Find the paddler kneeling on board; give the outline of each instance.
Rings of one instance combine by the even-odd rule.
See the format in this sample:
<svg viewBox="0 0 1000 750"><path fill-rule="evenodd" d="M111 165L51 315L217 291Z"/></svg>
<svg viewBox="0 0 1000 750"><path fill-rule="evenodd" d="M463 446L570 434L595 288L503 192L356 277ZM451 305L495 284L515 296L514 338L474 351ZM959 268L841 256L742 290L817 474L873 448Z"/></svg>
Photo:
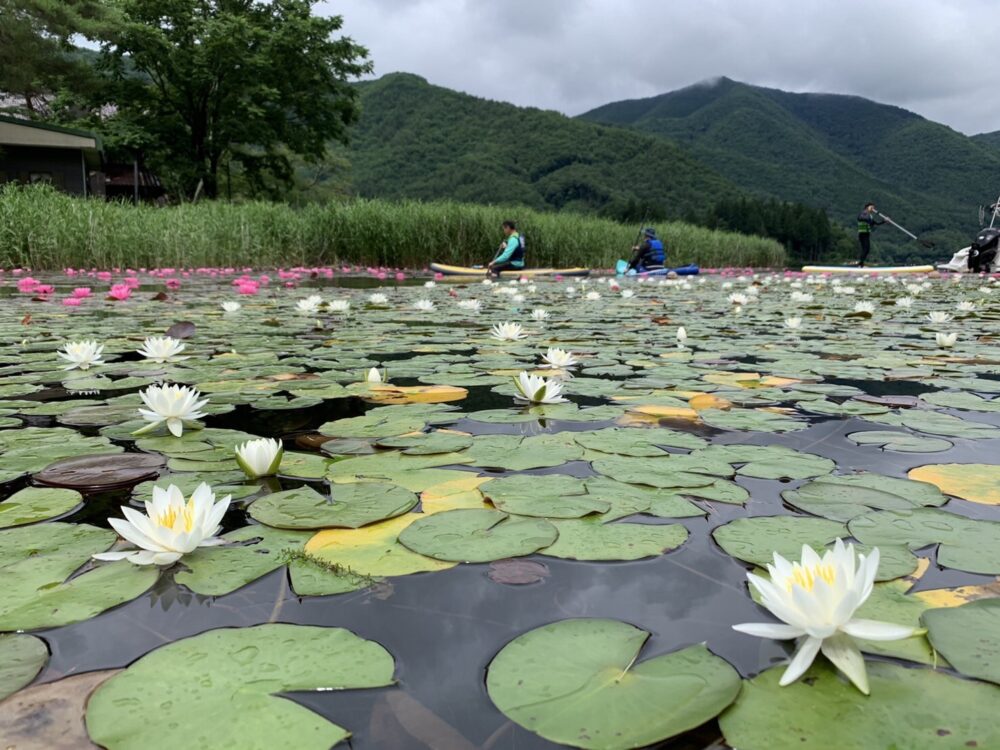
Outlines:
<svg viewBox="0 0 1000 750"><path fill-rule="evenodd" d="M501 243L496 256L489 264L487 271L489 275L499 276L501 271L510 270L522 270L525 265L525 244L523 236L519 234L513 221L507 220L502 223L502 230L505 238Z"/></svg>
<svg viewBox="0 0 1000 750"><path fill-rule="evenodd" d="M633 255L626 270L634 270L639 273L662 270L665 263L665 249L661 240L657 238L655 229L646 227L643 231L643 242L633 247Z"/></svg>

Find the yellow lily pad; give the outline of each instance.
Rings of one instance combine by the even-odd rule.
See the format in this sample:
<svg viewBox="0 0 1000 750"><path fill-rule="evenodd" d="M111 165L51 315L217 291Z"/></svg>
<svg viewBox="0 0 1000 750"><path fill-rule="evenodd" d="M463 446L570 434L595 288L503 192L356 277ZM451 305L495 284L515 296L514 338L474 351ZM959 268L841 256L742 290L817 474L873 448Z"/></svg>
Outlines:
<svg viewBox="0 0 1000 750"><path fill-rule="evenodd" d="M972 502L987 505L1000 505L1000 466L984 464L938 464L918 467L908 471L908 478L936 485L943 493Z"/></svg>
<svg viewBox="0 0 1000 750"><path fill-rule="evenodd" d="M410 386L397 386L386 384L371 384L367 393L362 396L363 400L371 403L386 404L431 403L440 403L463 400L468 396L468 390L462 387L442 385Z"/></svg>
<svg viewBox="0 0 1000 750"><path fill-rule="evenodd" d="M697 412L708 409L714 409L727 410L732 408L732 403L726 399L707 393L703 393L691 397L688 402L690 407Z"/></svg>

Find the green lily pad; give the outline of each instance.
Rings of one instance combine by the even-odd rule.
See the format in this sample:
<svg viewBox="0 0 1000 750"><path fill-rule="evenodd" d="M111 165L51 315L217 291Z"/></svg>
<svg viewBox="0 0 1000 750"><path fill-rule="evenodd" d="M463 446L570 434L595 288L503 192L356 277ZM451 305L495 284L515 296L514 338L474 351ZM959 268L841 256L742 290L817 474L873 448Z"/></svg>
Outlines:
<svg viewBox="0 0 1000 750"><path fill-rule="evenodd" d="M195 750L213 750L224 746L278 750L327 750L349 736L349 732L279 694L292 691L341 690L383 687L393 684L394 658L381 646L343 629L283 624L266 624L238 629L213 630L160 647L136 661L123 672L102 684L92 695L87 705L86 726L93 741L111 750L158 750L182 746Z"/></svg>
<svg viewBox="0 0 1000 750"><path fill-rule="evenodd" d="M952 415L931 411L905 411L901 414L893 413L862 417L867 421L893 426L907 427L916 431L938 436L973 439L984 439L1000 437L1000 428L990 424L960 418Z"/></svg>
<svg viewBox="0 0 1000 750"><path fill-rule="evenodd" d="M822 477L795 490L786 490L781 494L784 500L802 511L834 520L844 522L874 510L906 510L924 506L940 506L948 500L933 484L867 473L853 475Z"/></svg>
<svg viewBox="0 0 1000 750"><path fill-rule="evenodd" d="M572 434L547 434L531 437L523 437L512 435L489 435L476 437L472 446L463 453L473 465L489 469L502 469L512 471L521 471L531 469L557 466L583 457L583 450L573 439Z"/></svg>
<svg viewBox="0 0 1000 750"><path fill-rule="evenodd" d="M485 509L460 509L442 512L417 520L399 534L398 541L414 552L439 560L457 562L486 562L530 554L550 545L556 540L558 532L552 524L542 519L514 517L502 512Z"/></svg>
<svg viewBox="0 0 1000 750"><path fill-rule="evenodd" d="M100 564L95 568L74 577L69 577L89 561L92 555L110 549L116 538L114 532L83 524L77 525L52 522L15 528L0 532L0 576L5 582L4 592L0 600L0 631L25 630L59 626L86 619L139 596L152 586L159 574L155 566L140 567L126 561Z"/></svg>
<svg viewBox="0 0 1000 750"><path fill-rule="evenodd" d="M557 622L525 633L507 644L490 663L487 673L487 690L492 701L509 719L548 740L573 747L614 750L646 746L685 732L715 717L735 699L740 689L740 678L732 667L700 645L639 661L638 657L650 633L614 620L578 619Z"/></svg>
<svg viewBox="0 0 1000 750"><path fill-rule="evenodd" d="M876 430L849 433L846 437L859 445L874 445L887 450L910 453L925 453L945 451L953 447L953 443L942 438L923 437L907 433Z"/></svg>
<svg viewBox="0 0 1000 750"><path fill-rule="evenodd" d="M473 438L467 435L438 431L381 439L377 441L380 447L400 450L407 455L422 455L459 452L473 445Z"/></svg>
<svg viewBox="0 0 1000 750"><path fill-rule="evenodd" d="M584 448L605 453L627 456L644 457L660 456L667 452L662 447L695 450L703 447L707 444L704 439L690 434L664 428L636 429L607 428L602 430L573 433L573 438Z"/></svg>
<svg viewBox="0 0 1000 750"><path fill-rule="evenodd" d="M737 474L743 476L762 479L806 479L828 474L835 469L836 464L829 459L814 454L804 453L780 446L762 446L733 444L712 446L696 454L709 456L733 464L740 464Z"/></svg>
<svg viewBox="0 0 1000 750"><path fill-rule="evenodd" d="M601 518L606 522L641 513L664 518L681 518L705 515L705 511L673 491L624 483L605 477L592 477L584 481L587 491L592 497L609 503L611 507Z"/></svg>
<svg viewBox="0 0 1000 750"><path fill-rule="evenodd" d="M587 518L551 521L560 534L554 544L541 550L541 554L568 559L598 561L626 561L658 556L678 547L687 539L688 531L678 524L604 523L602 518Z"/></svg>
<svg viewBox="0 0 1000 750"><path fill-rule="evenodd" d="M727 411L710 409L700 412L699 416L704 423L716 428L726 430L769 432L780 433L797 431L805 429L810 425L806 422L771 412L756 410L733 410Z"/></svg>
<svg viewBox="0 0 1000 750"><path fill-rule="evenodd" d="M35 636L16 634L14 635L0 635L0 701L31 683L47 662L49 655L48 649L44 641Z"/></svg>
<svg viewBox="0 0 1000 750"><path fill-rule="evenodd" d="M337 527L356 528L397 516L407 512L416 506L418 498L413 492L391 484L375 482L335 485L331 497L327 497L307 486L263 496L249 506L249 516L260 522L276 528L295 529L315 529Z"/></svg>
<svg viewBox="0 0 1000 750"><path fill-rule="evenodd" d="M967 676L1000 684L1000 617L1000 599L981 599L957 607L930 609L924 612L922 620L928 631L928 639L958 671Z"/></svg>
<svg viewBox="0 0 1000 750"><path fill-rule="evenodd" d="M204 547L184 556L181 563L187 570L175 573L174 580L198 594L206 596L222 596L230 593L284 565L282 551L287 550L300 550L312 534L305 532L277 530L264 525L251 525L224 534L223 538L229 543L225 546Z"/></svg>
<svg viewBox="0 0 1000 750"><path fill-rule="evenodd" d="M837 538L847 539L851 534L843 523L821 518L807 518L784 515L741 518L716 528L712 533L714 539L727 554L749 563L761 566L772 563L775 552L789 560L800 560L802 545L807 545L818 552L834 543ZM880 545L881 562L875 580L886 581L910 574L916 569L918 561L902 544ZM862 554L867 551L862 545L858 550Z"/></svg>
<svg viewBox="0 0 1000 750"><path fill-rule="evenodd" d="M480 486L480 490L499 510L517 515L547 518L577 518L594 513L604 513L611 509L611 503L587 494L587 488L583 480L563 475L546 475L542 476L516 475L492 480Z"/></svg>
<svg viewBox="0 0 1000 750"><path fill-rule="evenodd" d="M720 726L727 743L742 750L866 750L873 748L919 748L923 750L962 750L1000 746L1000 729L993 717L1000 708L1000 693L995 687L959 679L930 669L911 669L887 663L867 663L871 695L863 696L822 659L818 659L799 681L783 688L777 684L785 667L772 667L746 683L734 705L720 717Z"/></svg>
<svg viewBox="0 0 1000 750"><path fill-rule="evenodd" d="M26 487L0 503L0 528L4 528L29 524L66 515L81 506L83 499L81 494L73 490L35 487Z"/></svg>
<svg viewBox="0 0 1000 750"><path fill-rule="evenodd" d="M995 575L1000 573L1000 522L970 519L932 508L920 508L910 511L879 511L856 517L849 522L850 535L869 545L904 545L913 550L938 543L937 561L940 565L969 572Z"/></svg>
<svg viewBox="0 0 1000 750"><path fill-rule="evenodd" d="M617 456L593 461L592 466L595 471L621 482L671 489L702 487L712 484L715 477L727 477L733 474L732 468L725 462L706 460L696 460L691 456L669 454L651 459L624 457Z"/></svg>

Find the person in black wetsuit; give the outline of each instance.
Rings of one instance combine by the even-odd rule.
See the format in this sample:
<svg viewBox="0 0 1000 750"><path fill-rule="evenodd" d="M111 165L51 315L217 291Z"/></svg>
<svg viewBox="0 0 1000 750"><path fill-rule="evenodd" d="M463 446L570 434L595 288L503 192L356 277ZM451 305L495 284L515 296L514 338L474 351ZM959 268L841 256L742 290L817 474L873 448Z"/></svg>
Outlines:
<svg viewBox="0 0 1000 750"><path fill-rule="evenodd" d="M885 223L883 219L877 217L877 212L874 203L868 202L864 207L858 217L858 237L860 248L860 253L857 265L863 268L870 252L871 246L871 233L874 227Z"/></svg>
<svg viewBox="0 0 1000 750"><path fill-rule="evenodd" d="M661 240L657 238L655 228L646 228L643 233L644 237L642 242L638 245L633 247L633 255L628 265L629 270L634 269L639 273L663 269L665 262L665 249Z"/></svg>

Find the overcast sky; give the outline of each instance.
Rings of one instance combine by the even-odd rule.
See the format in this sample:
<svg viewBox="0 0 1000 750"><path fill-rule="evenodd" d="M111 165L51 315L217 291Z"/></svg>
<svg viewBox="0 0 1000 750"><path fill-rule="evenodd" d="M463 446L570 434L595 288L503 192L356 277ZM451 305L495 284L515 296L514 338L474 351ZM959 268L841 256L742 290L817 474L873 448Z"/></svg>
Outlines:
<svg viewBox="0 0 1000 750"><path fill-rule="evenodd" d="M344 15L346 33L369 48L378 75L396 71L416 72L435 84L490 98L577 114L609 101L650 96L719 76L787 90L850 93L901 106L969 134L1000 129L1000 98L995 37L997 0L631 0L327 0L319 4L319 13Z"/></svg>

